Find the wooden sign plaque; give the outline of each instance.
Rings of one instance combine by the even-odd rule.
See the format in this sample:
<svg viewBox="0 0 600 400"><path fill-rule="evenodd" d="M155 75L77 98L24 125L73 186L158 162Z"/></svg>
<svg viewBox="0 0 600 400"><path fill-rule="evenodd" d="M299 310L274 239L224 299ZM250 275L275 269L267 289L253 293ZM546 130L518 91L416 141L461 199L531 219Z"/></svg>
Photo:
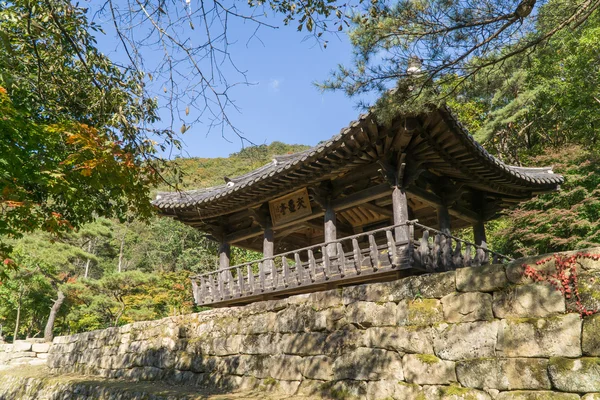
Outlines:
<svg viewBox="0 0 600 400"><path fill-rule="evenodd" d="M274 227L275 226L287 222L312 214L312 211L308 194L307 189L303 188L287 195L271 201L269 201L269 206L271 218Z"/></svg>

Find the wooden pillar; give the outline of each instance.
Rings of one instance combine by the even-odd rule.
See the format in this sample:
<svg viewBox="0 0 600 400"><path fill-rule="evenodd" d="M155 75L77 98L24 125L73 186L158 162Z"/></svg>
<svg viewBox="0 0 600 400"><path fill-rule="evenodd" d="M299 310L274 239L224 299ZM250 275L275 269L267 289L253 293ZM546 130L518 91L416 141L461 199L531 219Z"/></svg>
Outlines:
<svg viewBox="0 0 600 400"><path fill-rule="evenodd" d="M481 246L487 248L487 240L485 230L485 225L483 221L479 220L473 225L473 229L475 244L479 246Z"/></svg>
<svg viewBox="0 0 600 400"><path fill-rule="evenodd" d="M407 198L405 190L399 186L394 186L392 194L392 203L393 211L394 225L403 224L408 221L408 209ZM409 231L408 226L404 227L403 226L395 228L395 239L397 242L401 241L405 241L409 240Z"/></svg>
<svg viewBox="0 0 600 400"><path fill-rule="evenodd" d="M328 200L326 210L325 208L324 223L324 240L326 244L337 239L336 219L336 215L335 211L332 206L330 200ZM334 256L336 253L336 244L331 244L327 246L327 252L330 256Z"/></svg>
<svg viewBox="0 0 600 400"><path fill-rule="evenodd" d="M231 249L230 244L226 242L222 242L219 247L219 270L222 270L229 267L230 265L230 259Z"/></svg>
<svg viewBox="0 0 600 400"><path fill-rule="evenodd" d="M437 208L439 230L443 233L449 235L451 234L451 229L450 216L447 207L444 205L442 205Z"/></svg>
<svg viewBox="0 0 600 400"><path fill-rule="evenodd" d="M267 219L264 228L263 252L263 258L273 257L274 253L274 233L272 227L270 219Z"/></svg>
<svg viewBox="0 0 600 400"><path fill-rule="evenodd" d="M487 249L487 241L485 231L485 226L483 220L478 220L473 226L474 237L475 243L478 247L476 251L476 264L487 264L489 261L489 254L483 249Z"/></svg>

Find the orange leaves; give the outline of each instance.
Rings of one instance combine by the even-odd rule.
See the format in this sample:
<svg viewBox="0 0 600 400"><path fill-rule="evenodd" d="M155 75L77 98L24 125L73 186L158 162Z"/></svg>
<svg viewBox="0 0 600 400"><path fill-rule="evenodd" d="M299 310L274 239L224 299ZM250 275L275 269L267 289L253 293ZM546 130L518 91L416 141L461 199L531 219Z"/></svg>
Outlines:
<svg viewBox="0 0 600 400"><path fill-rule="evenodd" d="M16 201L6 200L8 201L4 201L0 202L0 204L6 205L7 207L11 208L15 208L20 207L24 205L24 202L20 201Z"/></svg>

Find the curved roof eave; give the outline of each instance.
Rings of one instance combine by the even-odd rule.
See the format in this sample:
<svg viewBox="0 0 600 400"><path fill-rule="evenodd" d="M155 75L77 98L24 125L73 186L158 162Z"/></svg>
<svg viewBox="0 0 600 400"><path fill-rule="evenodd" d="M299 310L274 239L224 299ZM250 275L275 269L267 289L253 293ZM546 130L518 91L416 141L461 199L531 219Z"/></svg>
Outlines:
<svg viewBox="0 0 600 400"><path fill-rule="evenodd" d="M246 191L263 186L277 177L293 173L304 165L322 160L344 144L347 138L351 137L369 120L375 119L370 113L362 115L339 133L330 139L310 149L301 152L288 155L275 157L273 161L246 174L230 179L231 183L203 189L178 192L166 192L158 193L152 204L162 212L190 210L197 210L211 206L227 198L231 198L241 191ZM551 167L537 168L520 167L508 165L487 152L468 132L447 106L437 110L464 147L496 174L503 175L515 184L533 192L556 189L565 179L560 175L554 174Z"/></svg>

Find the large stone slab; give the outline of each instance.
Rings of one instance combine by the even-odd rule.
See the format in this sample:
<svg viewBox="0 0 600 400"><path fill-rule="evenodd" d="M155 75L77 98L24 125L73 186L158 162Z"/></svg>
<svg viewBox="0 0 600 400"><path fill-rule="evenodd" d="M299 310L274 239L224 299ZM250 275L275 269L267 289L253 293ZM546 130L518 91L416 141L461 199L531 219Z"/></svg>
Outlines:
<svg viewBox="0 0 600 400"><path fill-rule="evenodd" d="M548 391L513 391L509 392L503 392L498 395L494 400L578 400L580 399L579 395L570 393L563 393Z"/></svg>
<svg viewBox="0 0 600 400"><path fill-rule="evenodd" d="M13 346L12 351L15 352L27 352L31 351L32 345L32 343L24 341L20 341L18 340L13 343Z"/></svg>
<svg viewBox="0 0 600 400"><path fill-rule="evenodd" d="M355 380L364 381L388 379L403 380L402 355L396 352L379 349L359 348L354 351L344 354L336 359L333 366L334 376L334 380Z"/></svg>
<svg viewBox="0 0 600 400"><path fill-rule="evenodd" d="M585 400L600 400L600 393L589 393L585 395L580 399Z"/></svg>
<svg viewBox="0 0 600 400"><path fill-rule="evenodd" d="M474 322L454 324L441 324L436 327L434 342L434 346L435 354L439 357L446 360L460 360L476 358L494 357L496 354L496 340L498 332L499 321L491 321L489 322Z"/></svg>
<svg viewBox="0 0 600 400"><path fill-rule="evenodd" d="M592 316L587 317L583 320L582 341L582 346L583 354L593 356L600 356L600 313Z"/></svg>
<svg viewBox="0 0 600 400"><path fill-rule="evenodd" d="M536 283L532 284L511 287L499 292L494 292L493 299L493 309L494 315L498 318L541 317L551 316L559 313L564 313L566 309L565 299L562 293L546 283Z"/></svg>
<svg viewBox="0 0 600 400"><path fill-rule="evenodd" d="M288 355L275 355L271 357L270 376L277 380L294 381L298 381L302 379L302 370L304 365L301 357Z"/></svg>
<svg viewBox="0 0 600 400"><path fill-rule="evenodd" d="M364 328L374 326L391 326L396 325L396 304L391 302L381 304L369 302L358 301L350 304L346 308L346 320L350 323Z"/></svg>
<svg viewBox="0 0 600 400"><path fill-rule="evenodd" d="M282 333L297 332L308 332L314 323L316 311L308 304L298 306L290 306L277 313L276 317L277 321L276 326L276 332Z"/></svg>
<svg viewBox="0 0 600 400"><path fill-rule="evenodd" d="M600 358L585 357L578 359L572 359L560 357L555 357L550 359L548 369L552 381L555 388L561 391L568 392L577 392L581 393L592 392L600 392Z"/></svg>
<svg viewBox="0 0 600 400"><path fill-rule="evenodd" d="M531 319L506 319L501 321L498 336L497 353L505 357L554 357L558 356L569 357L581 357L581 334L582 322L578 314L568 314L549 318Z"/></svg>
<svg viewBox="0 0 600 400"><path fill-rule="evenodd" d="M495 264L476 267L462 268L456 269L456 287L458 291L465 292L491 292L499 290L507 286L508 282L504 266L500 264Z"/></svg>
<svg viewBox="0 0 600 400"><path fill-rule="evenodd" d="M402 360L404 375L406 382L423 385L445 385L457 381L455 369L455 363L451 361L444 361L433 355L429 354L406 354Z"/></svg>
<svg viewBox="0 0 600 400"><path fill-rule="evenodd" d="M51 343L34 343L33 345L32 343L31 351L38 353L47 353L49 350Z"/></svg>
<svg viewBox="0 0 600 400"><path fill-rule="evenodd" d="M492 295L485 293L471 292L469 293L452 293L442 298L441 301L445 321L454 323L459 322L465 322L493 320L492 303Z"/></svg>
<svg viewBox="0 0 600 400"><path fill-rule="evenodd" d="M486 400L491 400L491 397L488 393L474 389L461 387L456 385L451 385L449 386L424 386L418 396L418 397L411 398L415 400ZM410 399L407 397L403 398L399 396L399 399Z"/></svg>
<svg viewBox="0 0 600 400"><path fill-rule="evenodd" d="M513 390L522 389L551 389L551 383L547 372L548 360L539 358L516 358L506 359L488 358L486 359L476 359L457 362L456 368L456 372L458 380L463 386L481 389Z"/></svg>
<svg viewBox="0 0 600 400"><path fill-rule="evenodd" d="M582 306L587 310L594 311L600 309L600 270L592 270L594 271L578 274L577 286ZM579 312L574 298L568 301L568 309L572 312Z"/></svg>
<svg viewBox="0 0 600 400"><path fill-rule="evenodd" d="M315 356L311 357L305 357L303 361L304 362L302 374L305 377L309 379L328 381L333 378L333 361L330 357L324 356Z"/></svg>
<svg viewBox="0 0 600 400"><path fill-rule="evenodd" d="M271 353L281 352L285 354L300 355L320 355L325 353L325 348L327 344L327 338L328 334L324 332L309 332L305 333L283 334L278 344L274 343L273 344Z"/></svg>
<svg viewBox="0 0 600 400"><path fill-rule="evenodd" d="M332 307L316 312L314 320L312 324L311 330L316 331L333 331L345 328L349 324L345 317L345 307Z"/></svg>
<svg viewBox="0 0 600 400"><path fill-rule="evenodd" d="M390 282L390 287L389 300L397 302L403 300L414 300L418 298L435 298L439 299L446 295L456 291L455 276L455 271L436 273L409 277L396 281Z"/></svg>
<svg viewBox="0 0 600 400"><path fill-rule="evenodd" d="M402 327L376 327L370 328L365 331L366 343L367 347L378 348L403 352L427 354L433 354L433 330L429 327Z"/></svg>
<svg viewBox="0 0 600 400"><path fill-rule="evenodd" d="M390 297L392 285L389 281L384 283L375 283L352 286L344 287L342 291L343 304L347 305L358 301L377 302L385 302L392 301L392 298Z"/></svg>
<svg viewBox="0 0 600 400"><path fill-rule="evenodd" d="M436 324L443 321L443 314L440 300L436 299L419 299L415 300L405 300L399 303L397 313L398 325L428 326ZM406 304L406 311L403 309Z"/></svg>

